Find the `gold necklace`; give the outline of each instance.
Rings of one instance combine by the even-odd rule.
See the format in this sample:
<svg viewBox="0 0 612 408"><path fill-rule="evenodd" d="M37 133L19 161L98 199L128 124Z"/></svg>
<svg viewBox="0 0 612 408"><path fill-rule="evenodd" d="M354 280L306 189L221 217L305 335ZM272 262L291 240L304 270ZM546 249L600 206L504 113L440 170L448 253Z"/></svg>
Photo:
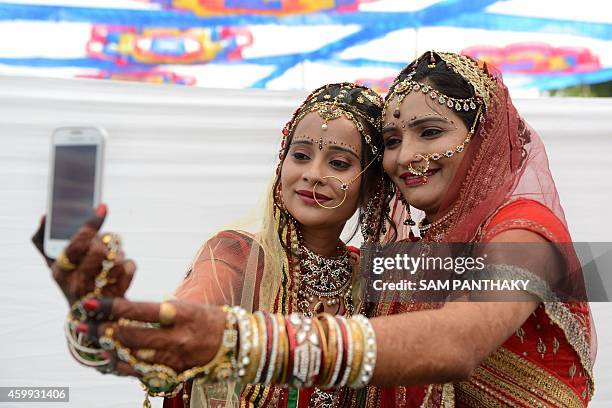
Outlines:
<svg viewBox="0 0 612 408"><path fill-rule="evenodd" d="M351 316L354 311L351 280L352 276L352 263L348 252L343 244L338 247L339 256L333 257L324 257L315 253L303 244L300 247L300 278L297 304L300 312L311 317L324 311L326 305L331 306L338 305L334 314L338 314L343 305L347 316Z"/></svg>

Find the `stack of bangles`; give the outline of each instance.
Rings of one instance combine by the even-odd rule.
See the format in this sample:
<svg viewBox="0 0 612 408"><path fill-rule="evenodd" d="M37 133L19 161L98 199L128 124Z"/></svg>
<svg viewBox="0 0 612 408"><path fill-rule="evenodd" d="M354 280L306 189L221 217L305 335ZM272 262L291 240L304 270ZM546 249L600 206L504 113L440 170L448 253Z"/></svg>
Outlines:
<svg viewBox="0 0 612 408"><path fill-rule="evenodd" d="M78 324L86 321L90 318L108 318L111 306L110 301L101 303L105 304L97 314L93 315L85 309L84 304L90 299L102 299L102 289L108 284L114 283L113 279L109 276L121 247L121 241L118 235L112 234L104 234L101 239L108 249L106 257L102 262L100 273L96 276L94 289L73 304L66 320L64 327L70 353L78 362L86 366L95 368L102 373L108 373L113 372L113 365L106 352L99 347L98 343L94 340L95 336L90 336L86 334L77 332L76 328ZM73 269L77 267L71 263L62 252L58 258L59 267Z"/></svg>
<svg viewBox="0 0 612 408"><path fill-rule="evenodd" d="M299 314L284 315L265 313L260 311L250 314L240 307L226 307L226 324L221 345L214 358L204 366L191 368L179 373L167 366L142 362L137 357L140 352L133 353L114 338L114 328L108 328L98 342L102 348L116 351L118 358L128 364L141 375L140 380L149 396L174 396L180 391L184 382L194 379L201 383L236 381L241 383L278 384L301 388L316 386L326 389L348 386L356 389L367 385L372 377L376 361L376 343L374 330L366 317L359 315L348 318L323 313L313 319ZM143 324L138 322L120 320L119 325Z"/></svg>

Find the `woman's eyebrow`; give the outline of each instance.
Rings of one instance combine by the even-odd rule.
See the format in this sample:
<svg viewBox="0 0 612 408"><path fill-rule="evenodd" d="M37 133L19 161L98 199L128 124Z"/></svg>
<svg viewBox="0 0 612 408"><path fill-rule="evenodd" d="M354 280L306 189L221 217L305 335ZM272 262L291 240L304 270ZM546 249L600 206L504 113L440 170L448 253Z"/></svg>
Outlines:
<svg viewBox="0 0 612 408"><path fill-rule="evenodd" d="M359 161L361 159L359 155L353 150L346 147L341 146L337 145L330 145L332 144L328 145L330 149L349 153L356 157ZM296 145L302 145L313 146L314 142L310 139L300 139L298 140L293 140L291 144L291 146Z"/></svg>
<svg viewBox="0 0 612 408"><path fill-rule="evenodd" d="M425 117L417 118L411 121L407 124L407 127L414 127L424 123L433 122L437 122L446 124L450 124L452 122L450 122L446 119L440 116L427 116L429 117Z"/></svg>
<svg viewBox="0 0 612 408"><path fill-rule="evenodd" d="M298 144L308 145L312 146L313 144L313 142L309 139L301 139L297 140L293 140L291 143L291 145Z"/></svg>
<svg viewBox="0 0 612 408"><path fill-rule="evenodd" d="M336 145L330 145L329 148L335 150L343 151L351 154L356 157L359 161L360 159L360 158L358 154L354 151L351 149L344 147Z"/></svg>
<svg viewBox="0 0 612 408"><path fill-rule="evenodd" d="M383 133L398 129L397 125L395 122L391 122L383 127L382 132Z"/></svg>

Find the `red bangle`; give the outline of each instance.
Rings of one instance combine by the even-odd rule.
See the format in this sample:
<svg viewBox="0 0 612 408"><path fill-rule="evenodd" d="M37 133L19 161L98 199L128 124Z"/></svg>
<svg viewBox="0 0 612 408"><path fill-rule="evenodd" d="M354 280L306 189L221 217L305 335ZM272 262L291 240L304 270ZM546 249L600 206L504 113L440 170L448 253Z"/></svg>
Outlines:
<svg viewBox="0 0 612 408"><path fill-rule="evenodd" d="M266 359L262 370L261 377L258 379L261 384L267 376L269 365L271 361L270 357L272 344L272 328L270 322L271 317L269 313L263 313L267 336L266 350L265 359Z"/></svg>
<svg viewBox="0 0 612 408"><path fill-rule="evenodd" d="M290 321L289 316L285 316L285 320L288 340L289 348L289 354L287 370L286 375L283 381L285 383L290 383L290 379L291 379L293 375L294 355L295 343L295 339L294 334L295 334L293 326Z"/></svg>
<svg viewBox="0 0 612 408"><path fill-rule="evenodd" d="M340 328L343 350L342 360L338 376L334 385L335 386L341 382L343 377L343 374L346 369L347 362L348 358L347 350L348 340L347 330L344 319L338 319L336 316L336 319Z"/></svg>

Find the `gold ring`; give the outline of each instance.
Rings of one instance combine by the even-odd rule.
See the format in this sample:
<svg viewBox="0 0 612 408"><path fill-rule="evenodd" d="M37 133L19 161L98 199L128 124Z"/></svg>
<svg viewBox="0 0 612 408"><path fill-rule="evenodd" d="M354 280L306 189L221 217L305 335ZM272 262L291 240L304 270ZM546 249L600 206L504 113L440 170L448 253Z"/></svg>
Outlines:
<svg viewBox="0 0 612 408"><path fill-rule="evenodd" d="M167 302L165 302L160 305L159 317L159 321L161 326L169 326L173 325L176 315L176 309L174 305Z"/></svg>
<svg viewBox="0 0 612 408"><path fill-rule="evenodd" d="M418 176L424 176L425 174L429 169L430 163L430 159L428 155L424 155L418 154L414 157L419 158L420 158L425 161L425 166L421 168L417 169L413 168L411 163L408 164L408 169L411 174Z"/></svg>
<svg viewBox="0 0 612 408"><path fill-rule="evenodd" d="M344 196L340 203L334 206L326 206L320 203L316 197L316 191L315 193L316 186L321 182L317 181L313 187L313 198L317 205L318 205L323 208L328 209L334 209L340 207L345 201L347 197L347 191L349 187L350 186L345 183L339 178L335 176L326 176L322 178L324 179L331 178L338 180L341 184L341 190L343 191L344 195Z"/></svg>
<svg viewBox="0 0 612 408"><path fill-rule="evenodd" d="M104 233L101 238L104 244L110 247L116 247L121 245L121 239L119 235L118 234L110 233Z"/></svg>
<svg viewBox="0 0 612 408"><path fill-rule="evenodd" d="M76 265L71 262L68 258L63 250L62 250L58 256L56 260L56 262L60 268L61 269L67 272L71 271L75 269L76 269Z"/></svg>

